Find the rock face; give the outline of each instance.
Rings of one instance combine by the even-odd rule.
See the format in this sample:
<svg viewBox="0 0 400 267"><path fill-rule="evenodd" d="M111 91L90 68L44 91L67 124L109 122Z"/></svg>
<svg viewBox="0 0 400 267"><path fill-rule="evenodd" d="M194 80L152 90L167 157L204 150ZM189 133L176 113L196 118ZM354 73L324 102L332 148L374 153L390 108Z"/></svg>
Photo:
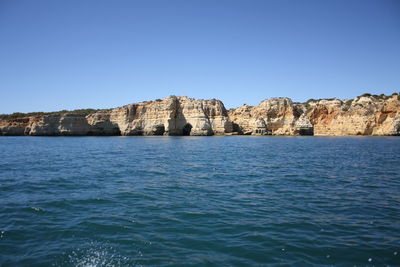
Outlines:
<svg viewBox="0 0 400 267"><path fill-rule="evenodd" d="M374 96L368 95L345 101L337 99L332 99L312 100L305 103L294 103L288 98L274 98L262 101L258 106L251 107L247 105L234 109L229 110L229 118L233 121L234 130L242 134L258 134L262 128L266 134L281 135L328 135L335 136L358 135L400 135L400 101L398 95L386 96Z"/></svg>
<svg viewBox="0 0 400 267"><path fill-rule="evenodd" d="M390 97L382 97L368 96L358 97L354 99L345 101L337 100L327 100L313 101L309 103L310 110L307 114L311 122L314 126L314 135L334 135L338 136L345 135L400 135L400 103L398 95L394 95Z"/></svg>
<svg viewBox="0 0 400 267"><path fill-rule="evenodd" d="M272 98L263 101L257 106L252 107L244 104L243 106L229 111L229 118L232 120L235 130L242 134L255 134L259 133L279 135L295 135L300 134L301 126L308 130L313 128L309 121L308 117L304 116L305 112L305 108L300 104L294 104L290 98Z"/></svg>
<svg viewBox="0 0 400 267"><path fill-rule="evenodd" d="M128 105L112 110L110 116L110 120L113 124L118 125L122 135L205 135L222 134L231 132L232 125L227 116L227 112L222 102L218 100L197 100L186 97L180 97L172 96L164 99Z"/></svg>
<svg viewBox="0 0 400 267"><path fill-rule="evenodd" d="M400 101L398 95L386 96L377 96L365 95L351 100L327 99L306 101L306 103L296 103L288 98L273 98L262 101L258 106L252 106L244 105L238 108L227 111L220 100L197 100L186 97L171 96L167 98L127 105L109 110L101 110L82 114L75 112L61 112L45 114L21 115L16 116L8 115L0 117L0 135L66 136L71 135L190 135L194 136L234 134L273 135L400 135Z"/></svg>
<svg viewBox="0 0 400 267"><path fill-rule="evenodd" d="M221 134L232 132L232 125L227 116L227 112L222 102L218 100L197 100L185 97L170 96L164 99L133 104L105 111L99 111L88 115L84 115L71 113L53 114L38 116L32 116L14 119L6 119L0 120L0 135L32 135L36 136L81 135L208 135Z"/></svg>
<svg viewBox="0 0 400 267"><path fill-rule="evenodd" d="M106 120L107 116L106 114L94 114L87 116L68 113L59 114L40 116L34 116L25 118L21 118L9 120L0 120L0 135L21 135L44 136L65 136L72 135L76 136L91 135L119 135L119 129L108 120Z"/></svg>

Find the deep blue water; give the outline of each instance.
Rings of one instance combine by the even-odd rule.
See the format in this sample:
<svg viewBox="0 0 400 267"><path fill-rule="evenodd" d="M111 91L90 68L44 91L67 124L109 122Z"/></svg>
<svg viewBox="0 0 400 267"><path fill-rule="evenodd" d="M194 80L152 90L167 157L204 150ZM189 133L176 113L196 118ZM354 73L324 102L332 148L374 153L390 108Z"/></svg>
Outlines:
<svg viewBox="0 0 400 267"><path fill-rule="evenodd" d="M400 266L400 138L380 137L327 138L307 137L233 137L0 137L0 266L182 266L195 265L206 266L317 265Z"/></svg>

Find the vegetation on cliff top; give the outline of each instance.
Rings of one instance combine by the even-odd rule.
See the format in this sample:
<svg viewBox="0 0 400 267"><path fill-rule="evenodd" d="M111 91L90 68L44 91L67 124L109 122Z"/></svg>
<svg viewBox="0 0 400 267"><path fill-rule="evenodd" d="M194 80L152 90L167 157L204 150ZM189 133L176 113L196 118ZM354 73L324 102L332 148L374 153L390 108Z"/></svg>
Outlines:
<svg viewBox="0 0 400 267"><path fill-rule="evenodd" d="M0 114L0 119L16 119L25 117L38 116L52 115L65 114L65 113L83 116L86 116L94 113L100 111L106 111L111 109L77 109L75 110L70 111L68 110L64 110L52 112L37 112L23 113L17 112L10 114Z"/></svg>
<svg viewBox="0 0 400 267"><path fill-rule="evenodd" d="M37 112L23 113L17 112L10 114L0 114L0 119L17 119L26 117L37 116L55 115L68 113L69 114L77 115L82 116L86 116L94 113L100 111L107 111L112 109L77 109L72 111L68 110L64 110L51 112ZM384 94L377 95L375 94L365 93L359 96L358 96L353 99L345 100L345 104L343 110L346 111L348 110L353 100L362 97L373 97L385 100L391 97ZM311 108L310 103L313 102L317 102L321 100L333 100L336 98L329 98L325 99L310 99L303 103L298 104L303 104L309 109ZM397 98L400 102L400 93L395 92L391 96L397 95ZM161 99L157 99L154 101L161 101ZM236 108L232 108L228 111L234 110ZM150 102L152 101L146 101L143 103ZM297 103L299 102L294 102Z"/></svg>
<svg viewBox="0 0 400 267"><path fill-rule="evenodd" d="M391 97L388 95L382 94L379 95L375 94L365 93L361 95L354 98L354 99L344 100L346 102L350 101L350 103L355 99L359 99L361 97L373 97L377 99L381 99L385 100ZM307 106L308 105L312 102L317 102L323 100L333 100L337 98L325 98L323 99L310 99L303 103L304 104ZM393 93L391 96L396 95L397 95L399 100L400 100L400 93Z"/></svg>

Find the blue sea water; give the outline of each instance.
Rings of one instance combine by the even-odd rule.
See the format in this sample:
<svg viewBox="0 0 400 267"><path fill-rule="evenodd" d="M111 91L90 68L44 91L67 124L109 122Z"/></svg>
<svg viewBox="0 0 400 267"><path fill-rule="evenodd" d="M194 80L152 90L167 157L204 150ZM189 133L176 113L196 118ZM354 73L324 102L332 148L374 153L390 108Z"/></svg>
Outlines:
<svg viewBox="0 0 400 267"><path fill-rule="evenodd" d="M310 266L314 265L365 266L400 266L400 138L392 137L258 137L232 136L228 137L0 137L0 266L272 266Z"/></svg>

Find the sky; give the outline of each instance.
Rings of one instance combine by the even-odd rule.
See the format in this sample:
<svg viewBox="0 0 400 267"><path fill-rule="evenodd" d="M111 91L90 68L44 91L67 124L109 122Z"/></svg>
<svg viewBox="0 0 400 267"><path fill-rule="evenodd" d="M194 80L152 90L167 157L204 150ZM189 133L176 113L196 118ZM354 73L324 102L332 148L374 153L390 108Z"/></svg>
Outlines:
<svg viewBox="0 0 400 267"><path fill-rule="evenodd" d="M228 109L245 104L256 105L264 99L275 97L289 97L296 101L302 102L312 98L352 98L364 93L389 94L400 91L400 1L396 0L292 0L147 0L137 1L107 0L0 0L0 113L67 110L86 108L108 108L175 95L184 95L195 98L208 99L214 98L222 100Z"/></svg>

